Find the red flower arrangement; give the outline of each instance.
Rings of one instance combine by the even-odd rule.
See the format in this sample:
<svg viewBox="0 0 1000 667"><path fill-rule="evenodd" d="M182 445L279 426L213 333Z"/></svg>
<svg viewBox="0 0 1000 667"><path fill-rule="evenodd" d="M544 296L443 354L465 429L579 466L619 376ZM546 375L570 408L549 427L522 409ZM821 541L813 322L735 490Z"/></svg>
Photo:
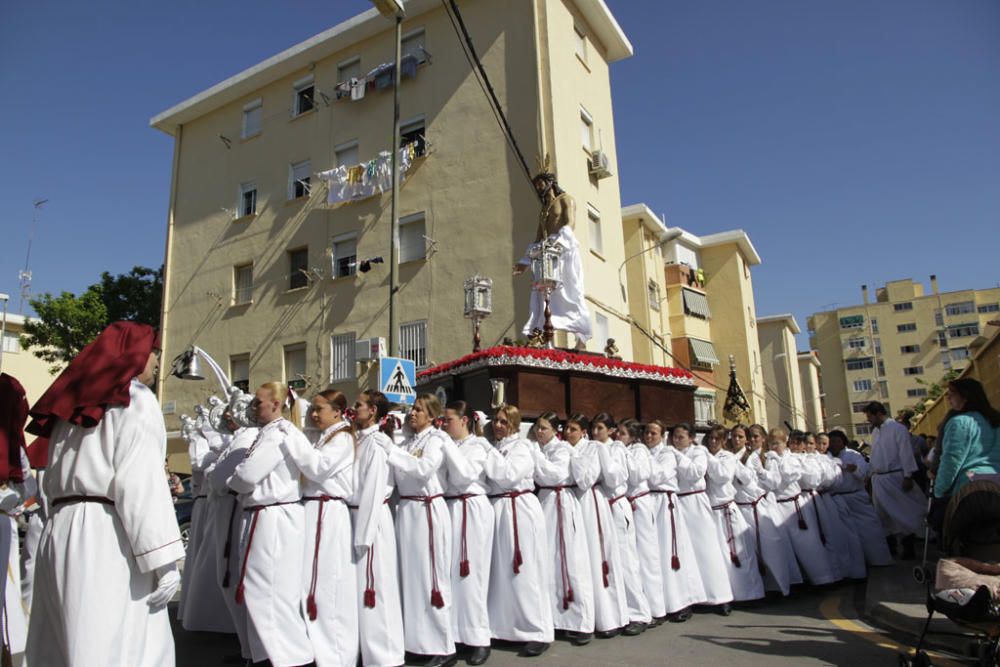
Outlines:
<svg viewBox="0 0 1000 667"><path fill-rule="evenodd" d="M621 377L651 379L686 385L694 385L693 375L688 371L676 368L626 362L597 355L583 354L555 349L546 349L504 346L496 346L423 370L417 374L418 381L425 381L433 377L478 367L500 365L528 366L556 370L574 370Z"/></svg>

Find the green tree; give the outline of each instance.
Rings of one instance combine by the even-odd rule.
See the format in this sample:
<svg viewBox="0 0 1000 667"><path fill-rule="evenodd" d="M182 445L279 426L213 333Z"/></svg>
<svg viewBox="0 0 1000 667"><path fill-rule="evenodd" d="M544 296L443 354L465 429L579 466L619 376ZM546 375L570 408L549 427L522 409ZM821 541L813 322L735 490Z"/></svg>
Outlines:
<svg viewBox="0 0 1000 667"><path fill-rule="evenodd" d="M50 372L56 373L71 360L109 324L119 320L129 320L158 326L161 306L163 270L137 266L128 273L113 276L107 272L102 273L100 282L91 285L79 296L64 291L57 297L47 292L29 301L37 317L25 322L21 345L39 358L51 363Z"/></svg>
<svg viewBox="0 0 1000 667"><path fill-rule="evenodd" d="M958 377L959 373L958 369L949 369L942 377L939 381L929 384L923 380L917 378L917 382L927 386L927 394L923 399L919 401L911 408L915 414L923 414L927 408L927 404L933 402L945 392L949 382Z"/></svg>

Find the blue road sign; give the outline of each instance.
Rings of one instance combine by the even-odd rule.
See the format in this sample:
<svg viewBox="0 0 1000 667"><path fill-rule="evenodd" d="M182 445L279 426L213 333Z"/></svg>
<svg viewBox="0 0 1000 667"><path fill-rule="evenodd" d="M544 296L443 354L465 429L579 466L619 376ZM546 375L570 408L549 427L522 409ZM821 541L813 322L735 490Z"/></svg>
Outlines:
<svg viewBox="0 0 1000 667"><path fill-rule="evenodd" d="M380 390L390 402L412 405L416 399L415 384L415 366L413 360L389 357L381 357L380 362L380 379L379 384Z"/></svg>

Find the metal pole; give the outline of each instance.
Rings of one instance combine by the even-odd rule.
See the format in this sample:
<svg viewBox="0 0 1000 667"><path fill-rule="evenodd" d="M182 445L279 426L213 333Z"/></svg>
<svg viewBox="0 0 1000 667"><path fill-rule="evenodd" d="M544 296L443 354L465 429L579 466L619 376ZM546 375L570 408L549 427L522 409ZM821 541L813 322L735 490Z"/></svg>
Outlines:
<svg viewBox="0 0 1000 667"><path fill-rule="evenodd" d="M398 205L400 177L398 172L400 143L400 111L399 100L401 45L401 29L403 17L401 13L397 13L395 20L395 49L393 99L393 125L391 163L393 184L391 198L391 225L389 262L390 266L389 303L389 355L395 357L399 357L399 338L398 311L396 301L399 279L398 262L399 230Z"/></svg>

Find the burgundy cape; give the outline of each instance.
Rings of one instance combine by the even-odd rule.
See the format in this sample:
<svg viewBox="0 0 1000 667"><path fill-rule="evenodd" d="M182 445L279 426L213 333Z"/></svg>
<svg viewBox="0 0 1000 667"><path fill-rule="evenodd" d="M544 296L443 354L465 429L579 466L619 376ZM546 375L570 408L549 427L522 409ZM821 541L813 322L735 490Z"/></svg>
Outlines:
<svg viewBox="0 0 1000 667"><path fill-rule="evenodd" d="M18 380L9 374L3 373L0 377L0 482L23 482L25 472L21 466L21 450L25 447L24 425L28 415L28 406L25 390Z"/></svg>

